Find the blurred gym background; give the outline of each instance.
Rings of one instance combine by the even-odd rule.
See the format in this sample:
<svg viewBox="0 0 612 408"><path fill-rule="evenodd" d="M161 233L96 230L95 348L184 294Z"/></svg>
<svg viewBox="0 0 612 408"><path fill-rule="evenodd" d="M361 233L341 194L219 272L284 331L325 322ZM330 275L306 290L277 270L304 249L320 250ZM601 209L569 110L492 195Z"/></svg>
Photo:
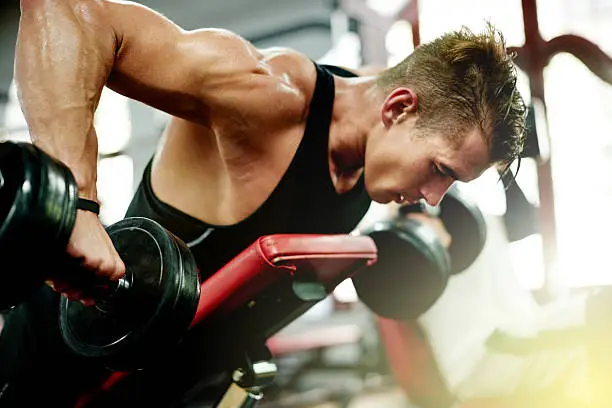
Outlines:
<svg viewBox="0 0 612 408"><path fill-rule="evenodd" d="M143 4L154 8L187 29L219 26L239 33L259 47L286 46L299 50L314 60L354 68L364 65L391 65L408 55L417 44L464 25L478 31L489 20L505 34L508 45L522 50L519 89L532 111L531 130L538 149L523 160L516 178L530 206L508 223L509 202L496 172L489 172L465 187L488 217L489 238L480 258L463 274L453 277L441 299L415 322L421 341L410 350L412 385L395 372L390 383L382 378L391 371L389 358L377 329L379 325L360 304L348 283L285 331L277 338L276 349L284 357L278 391L265 404L271 406L349 406L406 407L483 406L474 401L494 401L485 406L498 406L519 390L559 386L549 373L563 371L563 385L571 401L590 401L582 351L574 345L527 356L492 352L488 347L492 334L501 331L528 337L543 330L573 328L584 324L586 298L612 283L612 273L608 265L608 233L612 228L612 154L612 61L591 56L582 42L556 53L545 47L549 41L568 34L584 38L605 54L612 55L612 1L606 0L360 0L240 0L209 1L189 0L142 0ZM109 224L121 219L168 118L162 113L105 89L95 120L100 138L99 190L103 221ZM14 52L19 16L19 1L4 0L0 6L0 139L29 140L12 81ZM422 396L431 385L417 379L435 369L442 388L432 388L434 396ZM431 362L415 362L424 344ZM311 333L306 346L300 333ZM508 229L514 227L522 229L513 237ZM373 205L371 214L385 210Z"/></svg>

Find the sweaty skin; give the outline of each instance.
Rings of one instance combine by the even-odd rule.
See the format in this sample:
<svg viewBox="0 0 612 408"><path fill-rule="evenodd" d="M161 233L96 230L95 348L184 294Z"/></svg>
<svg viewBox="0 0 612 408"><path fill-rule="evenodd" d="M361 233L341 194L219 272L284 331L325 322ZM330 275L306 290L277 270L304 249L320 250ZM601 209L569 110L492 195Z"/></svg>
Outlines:
<svg viewBox="0 0 612 408"><path fill-rule="evenodd" d="M15 78L21 105L34 143L69 166L76 177L80 196L96 201L97 138L93 123L95 110L104 86L173 116L154 157L151 179L155 194L163 201L200 220L217 225L231 225L247 217L266 200L284 174L301 140L317 75L311 60L298 52L279 48L260 50L236 34L219 29L184 30L160 14L138 3L104 0L21 0L21 18L16 51ZM336 78L336 91L328 150L330 176L338 193L350 191L364 171L368 194L377 202L425 199L432 204L439 202L456 177L468 182L488 167L488 147L481 131L469 131L460 150L451 145L444 134L416 135L418 95L406 87L384 96L375 86L375 75L356 78ZM96 214L78 210L75 227L67 249L72 256L82 258L86 269L114 280L125 274L125 268ZM48 284L70 297L79 297L79 290L66 282L52 281Z"/></svg>

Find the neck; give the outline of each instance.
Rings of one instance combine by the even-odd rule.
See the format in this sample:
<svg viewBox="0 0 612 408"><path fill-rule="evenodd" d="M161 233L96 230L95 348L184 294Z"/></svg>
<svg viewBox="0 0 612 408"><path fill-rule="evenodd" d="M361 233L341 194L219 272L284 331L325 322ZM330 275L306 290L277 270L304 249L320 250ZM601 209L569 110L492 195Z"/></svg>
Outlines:
<svg viewBox="0 0 612 408"><path fill-rule="evenodd" d="M362 168L364 164L367 141L372 130L377 126L381 126L380 109L382 100L376 87L374 77L367 77L363 78L336 78L336 90L330 134L330 152L333 171L337 174L353 173Z"/></svg>

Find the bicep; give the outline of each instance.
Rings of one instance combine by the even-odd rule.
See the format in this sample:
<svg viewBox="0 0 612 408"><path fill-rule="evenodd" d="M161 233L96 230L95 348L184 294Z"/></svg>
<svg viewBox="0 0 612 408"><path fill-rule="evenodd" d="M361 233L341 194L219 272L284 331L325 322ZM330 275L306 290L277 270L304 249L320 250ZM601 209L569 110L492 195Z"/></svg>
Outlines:
<svg viewBox="0 0 612 408"><path fill-rule="evenodd" d="M118 46L116 51L114 65L108 80L108 87L126 96L176 116L191 120L201 120L208 109L216 88L230 82L235 75L257 64L257 50L247 42L237 35L224 30L208 29L189 31L183 29L164 16L145 6L130 2L108 1L108 12L116 33Z"/></svg>

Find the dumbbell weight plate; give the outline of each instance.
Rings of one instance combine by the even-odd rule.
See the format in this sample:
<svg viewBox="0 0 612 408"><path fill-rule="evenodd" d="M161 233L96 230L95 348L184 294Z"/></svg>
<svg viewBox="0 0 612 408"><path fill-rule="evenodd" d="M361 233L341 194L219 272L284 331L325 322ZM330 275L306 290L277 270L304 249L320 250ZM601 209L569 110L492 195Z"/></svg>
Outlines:
<svg viewBox="0 0 612 408"><path fill-rule="evenodd" d="M486 241L486 223L482 212L475 201L459 188L454 185L448 192L440 206L440 217L452 238L452 242L448 250L451 261L451 274L457 274L463 272L476 261L483 249Z"/></svg>
<svg viewBox="0 0 612 408"><path fill-rule="evenodd" d="M2 176L2 185L0 189L0 258L5 265L16 265L12 268L4 268L0 273L0 310L5 310L21 302L38 287L44 283L48 265L53 263L56 254L64 253L75 221L77 194L76 181L67 167L43 152L37 146L27 143L1 142L0 147L0 172Z"/></svg>
<svg viewBox="0 0 612 408"><path fill-rule="evenodd" d="M60 328L66 344L79 355L99 360L110 369L128 371L143 368L148 364L154 363L165 350L176 345L184 335L193 319L198 304L200 287L195 260L186 245L156 222L145 218L127 218L107 227L109 236L126 266L125 280L129 285L128 289L120 288L93 306L85 306L79 302L62 298L60 306Z"/></svg>
<svg viewBox="0 0 612 408"><path fill-rule="evenodd" d="M444 292L450 275L450 261L446 250L432 229L412 219L390 219L380 221L360 231L360 234L372 237L378 249L378 259L376 263L360 271L352 277L353 284L359 297L373 312L382 317L404 320L412 320L417 318L429 309Z"/></svg>
<svg viewBox="0 0 612 408"><path fill-rule="evenodd" d="M486 242L487 234L486 222L483 214L476 202L455 184L449 190L441 202L437 207L426 206L423 202L401 206L399 212L402 216L412 212L424 212L432 214L441 220L452 239L451 243L448 249L451 261L451 274L455 275L464 271L476 261L483 249Z"/></svg>

